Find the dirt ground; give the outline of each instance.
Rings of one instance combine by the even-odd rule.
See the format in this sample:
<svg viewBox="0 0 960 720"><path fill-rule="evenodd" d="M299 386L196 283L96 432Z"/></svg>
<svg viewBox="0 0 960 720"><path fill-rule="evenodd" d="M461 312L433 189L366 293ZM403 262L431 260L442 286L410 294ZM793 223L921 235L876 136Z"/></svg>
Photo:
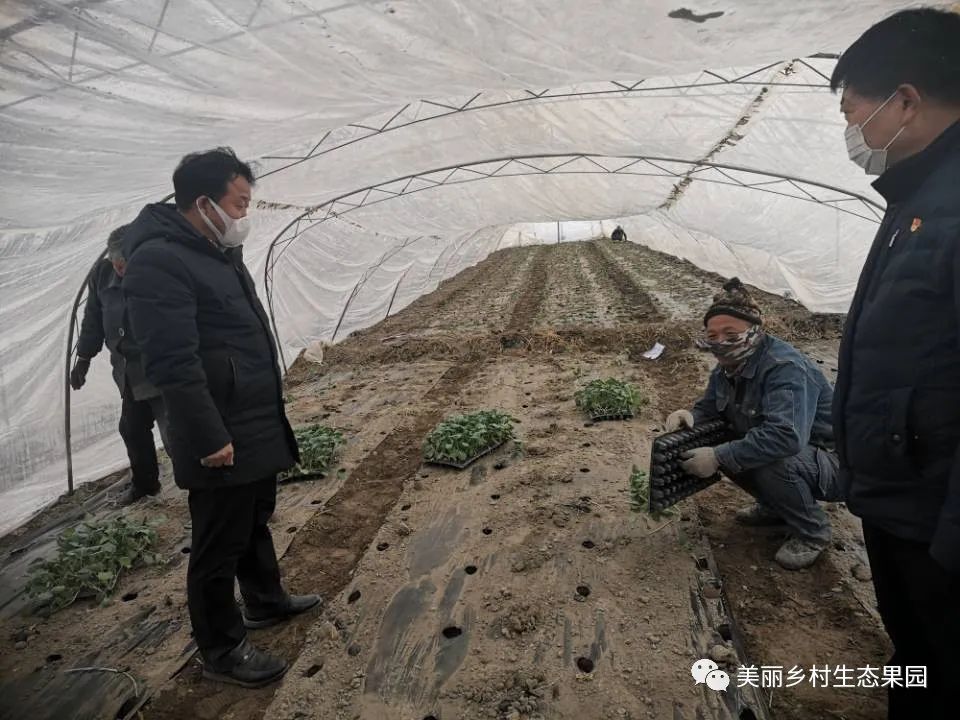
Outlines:
<svg viewBox="0 0 960 720"><path fill-rule="evenodd" d="M605 242L530 247L498 252L385 321L327 350L323 366L299 361L287 376L289 413L294 423L323 422L344 432L348 441L336 471L318 480L282 486L273 530L286 582L293 592L322 592L325 608L252 637L293 664L283 683L254 692L203 682L192 648L183 588L190 533L184 494L169 486L158 501L118 511L160 519L162 567L131 571L108 608L80 603L47 619L22 614L28 605L15 589L28 555L44 553L43 541L3 562L0 613L0 704L29 707L64 678L62 671L82 664L122 669L142 681L151 698L141 709L112 684L119 700L108 717L361 720L722 718L737 717L691 679L690 666L707 649L722 644L732 664L883 666L890 651L876 617L858 524L841 506L830 507L835 545L811 570L788 574L771 561L780 537L734 525L732 512L748 498L723 482L680 504L678 516L657 521L629 509L628 480L631 466L647 467L651 442L669 411L689 405L701 390L709 368L690 342L720 278L640 246ZM420 446L426 433L451 413L496 408L511 413L522 448L508 445L462 472L421 465ZM764 696L768 717L796 720L871 720L885 716L883 691L801 686ZM758 293L772 328L834 372L840 319L812 315L794 302ZM576 411L572 395L581 384L602 376L635 382L649 403L630 421L590 424ZM704 580L707 553L714 564L740 638L697 635L697 599ZM658 340L668 348L657 362L640 356Z"/></svg>

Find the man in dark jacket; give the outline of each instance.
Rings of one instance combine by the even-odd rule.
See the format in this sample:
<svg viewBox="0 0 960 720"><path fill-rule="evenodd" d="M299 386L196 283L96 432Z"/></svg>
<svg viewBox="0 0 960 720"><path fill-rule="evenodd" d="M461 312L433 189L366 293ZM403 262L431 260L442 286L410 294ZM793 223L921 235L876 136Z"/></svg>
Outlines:
<svg viewBox="0 0 960 720"><path fill-rule="evenodd" d="M611 240L615 242L625 242L627 238L626 234L622 227L618 225L614 230L611 236Z"/></svg>
<svg viewBox="0 0 960 720"><path fill-rule="evenodd" d="M119 431L127 451L132 475L131 488L122 498L123 503L133 502L145 496L158 494L160 490L158 462L152 428L155 421L166 446L166 426L164 408L160 393L145 377L139 351L130 332L121 286L125 265L122 248L124 227L114 229L108 239L108 256L95 267L88 279L87 297L77 348L78 355L70 375L70 385L75 391L84 386L91 361L105 344L109 352L114 380L120 390L122 403Z"/></svg>
<svg viewBox="0 0 960 720"><path fill-rule="evenodd" d="M816 366L793 346L763 331L761 309L736 277L725 284L704 315L705 338L697 346L712 353L719 362L710 376L704 396L695 404L693 411L677 410L667 417L666 430L673 431L723 417L732 427L734 439L718 446L696 448L688 453L682 467L689 473L706 478L721 471L756 499L755 503L736 512L736 521L746 526L787 525L789 536L776 553L775 560L787 570L800 570L813 564L831 541L831 526L818 501L835 501L841 499L830 417L832 387Z"/></svg>
<svg viewBox="0 0 960 720"><path fill-rule="evenodd" d="M889 686L889 718L957 718L953 684L960 675L960 436L960 15L931 9L903 11L869 28L839 59L830 84L843 89L841 108L849 125L846 131L849 156L869 174L880 174L873 187L887 200L887 211L863 267L842 340L833 415L842 472L850 479L849 509L861 517L880 612L896 650L891 665L926 667L928 689Z"/></svg>
<svg viewBox="0 0 960 720"><path fill-rule="evenodd" d="M125 245L128 263L123 285L134 332L144 356L147 377L160 389L168 413L171 451L177 484L188 490L192 525L192 548L188 570L188 603L196 641L203 659L205 677L255 688L279 679L287 669L286 663L251 646L244 629L268 626L318 605L317 595L291 596L283 590L275 551L267 524L276 504L276 474L298 462L298 448L284 410L276 347L266 315L241 255L254 179L250 167L237 159L232 150L222 148L186 156L173 174L176 205L147 205L131 226ZM234 599L234 580L238 580L245 607L242 615Z"/></svg>

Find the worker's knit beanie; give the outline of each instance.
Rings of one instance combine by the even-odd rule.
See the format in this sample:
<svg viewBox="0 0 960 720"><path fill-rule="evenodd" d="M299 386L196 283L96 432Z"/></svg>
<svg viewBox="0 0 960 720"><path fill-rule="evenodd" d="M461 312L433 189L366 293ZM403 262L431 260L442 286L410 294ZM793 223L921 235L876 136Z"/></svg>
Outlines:
<svg viewBox="0 0 960 720"><path fill-rule="evenodd" d="M713 317L719 315L725 315L739 318L757 325L762 325L762 313L760 308L750 296L749 292L739 279L735 277L727 281L722 287L722 291L714 296L713 303L706 312L704 318L704 325Z"/></svg>

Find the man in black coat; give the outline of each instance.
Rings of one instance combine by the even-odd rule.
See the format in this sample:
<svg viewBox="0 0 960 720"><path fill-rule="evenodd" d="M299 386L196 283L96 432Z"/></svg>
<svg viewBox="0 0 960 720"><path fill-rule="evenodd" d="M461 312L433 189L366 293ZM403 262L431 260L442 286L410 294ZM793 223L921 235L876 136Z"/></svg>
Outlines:
<svg viewBox="0 0 960 720"><path fill-rule="evenodd" d="M880 612L896 650L891 665L901 668L901 683L889 685L889 718L957 718L952 684L960 677L960 382L960 15L931 9L902 11L870 28L839 58L830 85L843 89L841 109L847 120L846 140L850 158L870 174L880 175L873 186L888 201L886 212L863 269L842 340L833 414L841 469L849 483L849 509L861 517ZM910 687L910 667L926 668L928 689Z"/></svg>
<svg viewBox="0 0 960 720"><path fill-rule="evenodd" d="M627 238L626 234L622 227L619 224L613 231L611 236L611 240L615 242L625 242Z"/></svg>
<svg viewBox="0 0 960 720"><path fill-rule="evenodd" d="M275 551L267 524L276 504L276 475L299 461L297 444L285 414L276 346L267 318L241 256L254 180L251 169L226 148L185 156L173 174L176 205L148 204L130 227L125 243L128 263L123 285L135 337L144 356L147 377L160 389L168 414L171 451L177 485L188 490L192 525L192 547L188 570L188 602L195 638L204 662L204 677L255 688L279 679L287 669L286 663L251 646L244 628L264 627L310 609L321 601L317 595L291 596L283 590ZM234 579L238 580L245 606L242 615L234 599Z"/></svg>
<svg viewBox="0 0 960 720"><path fill-rule="evenodd" d="M159 494L160 488L158 462L152 428L156 421L165 446L167 442L164 407L159 390L146 379L139 351L130 331L121 285L125 269L122 247L124 226L114 230L108 238L107 257L95 267L88 278L87 297L77 347L77 358L70 374L70 386L77 391L84 386L92 358L106 345L110 356L113 378L121 394L122 401L119 431L126 448L131 470L131 489L121 498L124 505L146 496Z"/></svg>

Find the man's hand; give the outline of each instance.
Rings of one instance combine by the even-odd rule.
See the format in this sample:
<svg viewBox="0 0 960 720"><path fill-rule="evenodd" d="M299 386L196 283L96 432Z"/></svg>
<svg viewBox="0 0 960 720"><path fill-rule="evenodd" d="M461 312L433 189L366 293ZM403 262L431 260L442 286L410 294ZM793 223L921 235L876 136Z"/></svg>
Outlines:
<svg viewBox="0 0 960 720"><path fill-rule="evenodd" d="M694 427L694 418L691 412L681 409L673 412L668 415L665 425L667 433L674 432L684 427L691 429Z"/></svg>
<svg viewBox="0 0 960 720"><path fill-rule="evenodd" d="M218 451L200 460L201 465L205 467L212 467L233 466L234 462L234 449L232 443L228 443L227 445Z"/></svg>
<svg viewBox="0 0 960 720"><path fill-rule="evenodd" d="M78 391L85 383L86 376L90 365L90 360L85 358L78 357L70 373L69 379L71 388Z"/></svg>
<svg viewBox="0 0 960 720"><path fill-rule="evenodd" d="M701 447L685 452L682 457L684 461L680 464L686 472L701 478L709 478L718 472L719 468L719 463L716 457L715 450L711 447Z"/></svg>

